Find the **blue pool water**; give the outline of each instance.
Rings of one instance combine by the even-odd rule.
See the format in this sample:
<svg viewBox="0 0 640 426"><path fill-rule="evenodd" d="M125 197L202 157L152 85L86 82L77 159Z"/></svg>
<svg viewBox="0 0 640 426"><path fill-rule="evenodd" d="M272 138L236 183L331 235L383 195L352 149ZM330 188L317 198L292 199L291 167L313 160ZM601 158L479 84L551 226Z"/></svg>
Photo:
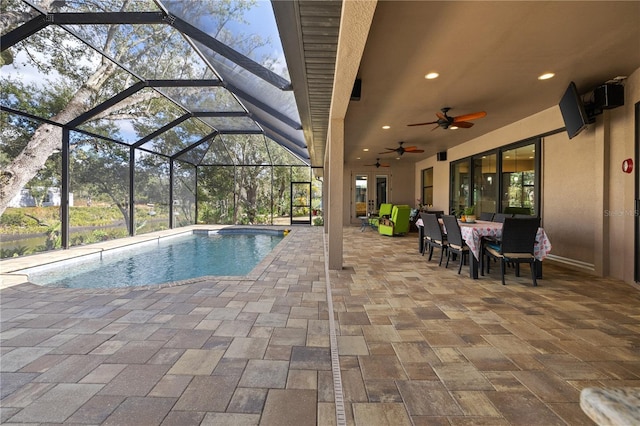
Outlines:
<svg viewBox="0 0 640 426"><path fill-rule="evenodd" d="M70 263L54 269L47 269L29 274L29 281L41 285L75 288L109 288L133 286L140 286L185 280L209 275L220 276L242 276L250 272L283 238L282 234L241 233L237 234L195 234L161 239L153 243L146 243L115 251L111 254L104 254L101 259L97 254L91 260Z"/></svg>

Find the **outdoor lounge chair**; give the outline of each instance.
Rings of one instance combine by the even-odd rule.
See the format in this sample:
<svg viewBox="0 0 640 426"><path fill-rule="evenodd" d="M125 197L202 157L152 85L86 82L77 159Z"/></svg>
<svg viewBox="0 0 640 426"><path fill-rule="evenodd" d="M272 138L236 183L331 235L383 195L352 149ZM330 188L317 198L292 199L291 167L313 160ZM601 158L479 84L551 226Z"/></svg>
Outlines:
<svg viewBox="0 0 640 426"><path fill-rule="evenodd" d="M372 217L369 219L369 223L372 227L377 228L381 219L390 218L392 211L393 204L389 203L382 203L380 205L378 213L376 217Z"/></svg>
<svg viewBox="0 0 640 426"><path fill-rule="evenodd" d="M410 223L409 222L411 207L407 205L394 205L392 209L391 216L389 219L380 219L378 226L378 230L381 235L386 235L390 236L406 234L409 230Z"/></svg>

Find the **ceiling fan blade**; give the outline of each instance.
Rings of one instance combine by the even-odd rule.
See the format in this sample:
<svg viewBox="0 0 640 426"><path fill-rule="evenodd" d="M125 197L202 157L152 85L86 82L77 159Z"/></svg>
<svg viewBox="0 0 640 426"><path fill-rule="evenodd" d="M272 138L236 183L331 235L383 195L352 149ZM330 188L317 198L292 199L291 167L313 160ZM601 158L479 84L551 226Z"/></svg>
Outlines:
<svg viewBox="0 0 640 426"><path fill-rule="evenodd" d="M378 154L390 154L395 152L395 149L394 151L381 152Z"/></svg>
<svg viewBox="0 0 640 426"><path fill-rule="evenodd" d="M436 115L439 119L443 120L448 121L449 118L442 113L440 112L436 112Z"/></svg>
<svg viewBox="0 0 640 426"><path fill-rule="evenodd" d="M424 151L425 150L417 149L415 150L409 150L405 152L414 153L423 153Z"/></svg>
<svg viewBox="0 0 640 426"><path fill-rule="evenodd" d="M454 122L452 125L452 126L456 126L459 128L469 128L473 126L475 124L473 123L462 121L458 122Z"/></svg>
<svg viewBox="0 0 640 426"><path fill-rule="evenodd" d="M408 147L404 147L404 150L407 151L414 151L418 149L416 146L410 146Z"/></svg>
<svg viewBox="0 0 640 426"><path fill-rule="evenodd" d="M469 114L457 116L453 118L453 122L457 124L457 123L465 121L477 119L485 117L488 114L484 111L479 111L481 112L477 112Z"/></svg>
<svg viewBox="0 0 640 426"><path fill-rule="evenodd" d="M432 122L419 123L411 124L406 125L408 126L419 126L433 124L438 123L438 121L430 121Z"/></svg>
<svg viewBox="0 0 640 426"><path fill-rule="evenodd" d="M431 129L431 131L435 130L441 127L440 124L437 124L436 126Z"/></svg>

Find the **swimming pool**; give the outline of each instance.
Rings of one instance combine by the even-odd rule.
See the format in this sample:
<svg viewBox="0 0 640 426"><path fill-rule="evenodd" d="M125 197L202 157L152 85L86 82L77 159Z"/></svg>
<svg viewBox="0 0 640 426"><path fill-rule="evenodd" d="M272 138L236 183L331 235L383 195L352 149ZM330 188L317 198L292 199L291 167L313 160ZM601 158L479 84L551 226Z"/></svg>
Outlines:
<svg viewBox="0 0 640 426"><path fill-rule="evenodd" d="M283 232L259 232L244 230L236 230L232 232L198 232L163 238L150 242L131 245L121 249L109 250L64 262L60 265L34 268L26 271L30 282L41 285L74 288L112 288L134 286L144 286L192 279L204 276L242 276L247 274L283 239Z"/></svg>

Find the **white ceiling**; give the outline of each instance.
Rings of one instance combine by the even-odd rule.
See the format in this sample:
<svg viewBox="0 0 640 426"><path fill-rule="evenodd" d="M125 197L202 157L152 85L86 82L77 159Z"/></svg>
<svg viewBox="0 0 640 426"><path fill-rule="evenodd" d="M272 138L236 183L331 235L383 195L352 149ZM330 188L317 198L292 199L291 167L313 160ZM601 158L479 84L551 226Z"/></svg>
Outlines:
<svg viewBox="0 0 640 426"><path fill-rule="evenodd" d="M626 76L640 67L640 2L636 1L532 1L528 2L484 1L379 1L376 10L358 75L362 82L361 100L350 103L345 122L345 162L355 165L375 163L375 159L392 160L395 154L379 155L386 147L393 148L400 142L426 150L423 154L404 154L400 161L408 163L417 161L556 105L570 81L575 81L581 94L589 92L596 86L618 76ZM433 121L442 107L451 107L450 117L485 110L488 116L474 121L474 126L468 129L446 130L432 126L407 127L411 123ZM544 82L536 79L544 72L555 72L555 78ZM309 143L317 146L316 152L324 152L324 141L315 139ZM424 75L436 70L441 76L434 80L425 80ZM322 165L321 159L313 159L313 165ZM392 129L382 130L382 125L390 125ZM313 89L307 95L313 99Z"/></svg>

